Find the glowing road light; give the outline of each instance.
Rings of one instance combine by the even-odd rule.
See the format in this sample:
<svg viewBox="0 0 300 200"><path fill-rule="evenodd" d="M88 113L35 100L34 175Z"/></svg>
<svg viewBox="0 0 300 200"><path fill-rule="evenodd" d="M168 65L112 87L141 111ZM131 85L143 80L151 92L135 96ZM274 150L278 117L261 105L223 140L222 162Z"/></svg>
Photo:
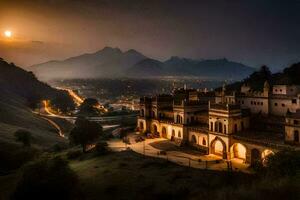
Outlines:
<svg viewBox="0 0 300 200"><path fill-rule="evenodd" d="M7 29L4 33L4 36L8 38L11 38L12 36L12 32L8 30Z"/></svg>

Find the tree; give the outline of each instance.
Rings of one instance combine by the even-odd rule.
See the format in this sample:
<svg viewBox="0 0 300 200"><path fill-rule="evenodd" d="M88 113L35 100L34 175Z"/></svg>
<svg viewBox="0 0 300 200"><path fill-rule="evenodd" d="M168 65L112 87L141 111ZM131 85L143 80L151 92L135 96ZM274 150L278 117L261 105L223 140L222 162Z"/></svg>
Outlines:
<svg viewBox="0 0 300 200"><path fill-rule="evenodd" d="M80 105L79 110L79 114L85 116L94 116L99 114L99 109L98 111L97 106L99 106L99 102L96 99L92 98L89 98L85 99L83 103Z"/></svg>
<svg viewBox="0 0 300 200"><path fill-rule="evenodd" d="M26 130L17 130L14 135L17 142L22 142L24 147L30 147L31 145L31 143L32 137L30 132Z"/></svg>
<svg viewBox="0 0 300 200"><path fill-rule="evenodd" d="M102 126L95 122L92 122L84 118L80 117L76 119L75 126L72 130L70 134L70 142L73 144L82 146L83 152L86 152L86 146L89 144L91 144L97 140L103 132Z"/></svg>
<svg viewBox="0 0 300 200"><path fill-rule="evenodd" d="M285 151L280 151L273 155L269 155L264 162L266 166L266 172L270 175L275 177L290 176L294 176L300 169L300 151L284 150Z"/></svg>
<svg viewBox="0 0 300 200"><path fill-rule="evenodd" d="M75 104L73 100L70 96L66 91L62 91L58 93L57 93L55 97L51 99L50 104L51 102L51 106L58 108L61 111L65 113L71 111L75 109Z"/></svg>
<svg viewBox="0 0 300 200"><path fill-rule="evenodd" d="M67 162L59 157L49 159L51 158L43 158L43 159L30 164L25 167L21 178L17 185L16 189L11 199L45 199L49 200L58 199L81 199L82 197L80 191L78 178L75 172L71 170Z"/></svg>

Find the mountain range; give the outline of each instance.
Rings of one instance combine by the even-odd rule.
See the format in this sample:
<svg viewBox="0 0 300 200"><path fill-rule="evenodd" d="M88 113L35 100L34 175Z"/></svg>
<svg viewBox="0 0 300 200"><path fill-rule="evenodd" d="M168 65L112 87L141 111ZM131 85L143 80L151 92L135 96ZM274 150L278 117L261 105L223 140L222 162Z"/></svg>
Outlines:
<svg viewBox="0 0 300 200"><path fill-rule="evenodd" d="M250 67L243 64L227 60L228 59L207 59L197 60L185 58L182 58L174 56L163 62L158 60L152 59L133 49L123 52L118 48L105 47L101 50L90 54L85 54L59 61L51 61L35 65L30 68L39 78L45 80L49 79L64 78L70 79L75 78L125 77L133 77L144 78L168 76L189 76L213 79L228 79L239 80L244 78L255 71L255 68Z"/></svg>

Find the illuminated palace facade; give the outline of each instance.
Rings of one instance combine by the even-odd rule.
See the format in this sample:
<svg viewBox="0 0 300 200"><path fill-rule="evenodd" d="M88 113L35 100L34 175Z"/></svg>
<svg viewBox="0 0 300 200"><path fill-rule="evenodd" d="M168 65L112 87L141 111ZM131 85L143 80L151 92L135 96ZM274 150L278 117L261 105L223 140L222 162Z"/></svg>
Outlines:
<svg viewBox="0 0 300 200"><path fill-rule="evenodd" d="M140 133L151 134L155 134L172 141L178 145L189 145L207 154L214 154L226 159L238 158L249 164L262 160L268 155L282 149L289 148L299 148L300 114L300 86L274 85L272 88L266 81L261 92L254 91L246 85L242 86L239 92L226 93L225 86L220 92L210 92L192 89L183 88L174 90L171 95L159 95L152 97L144 97L140 99L140 114L137 122Z"/></svg>

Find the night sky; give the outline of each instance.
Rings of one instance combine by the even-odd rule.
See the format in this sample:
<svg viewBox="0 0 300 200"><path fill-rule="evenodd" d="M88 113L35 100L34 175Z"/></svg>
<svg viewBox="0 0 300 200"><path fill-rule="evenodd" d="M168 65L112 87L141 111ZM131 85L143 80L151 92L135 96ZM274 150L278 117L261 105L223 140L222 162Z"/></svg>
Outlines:
<svg viewBox="0 0 300 200"><path fill-rule="evenodd" d="M80 54L96 51L106 46L118 47L123 50L135 49L152 58L165 60L174 55L184 57L205 59L226 58L256 67L265 64L276 70L300 60L300 0L239 0L199 0L195 1L189 0L180 1L174 0L127 0L0 0L0 56L10 61L23 66L28 66L53 59L61 59ZM14 33L11 39L6 39L2 33L6 30L10 30Z"/></svg>

